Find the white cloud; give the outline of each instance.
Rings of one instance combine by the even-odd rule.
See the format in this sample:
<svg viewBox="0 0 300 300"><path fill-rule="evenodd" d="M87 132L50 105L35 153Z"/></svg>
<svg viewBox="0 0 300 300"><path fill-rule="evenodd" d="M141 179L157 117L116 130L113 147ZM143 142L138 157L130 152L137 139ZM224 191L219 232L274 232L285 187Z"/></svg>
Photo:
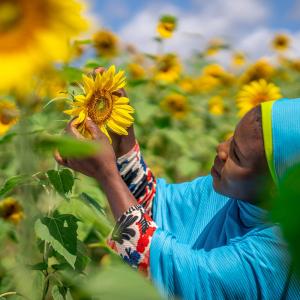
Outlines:
<svg viewBox="0 0 300 300"><path fill-rule="evenodd" d="M180 8L168 3L163 5L153 4L146 7L135 15L120 31L119 33L124 42L134 44L142 51L149 53L157 53L157 47L156 43L153 39L156 33L156 26L159 16L164 13L168 13L176 15L179 20L179 27L173 38L165 41L164 51L176 52L185 57L189 55L194 51L202 50L208 40L214 37L221 37L225 39L239 50L243 50L247 52L250 58L257 58L263 56L271 56L270 47L270 42L273 35L272 31L267 25L270 9L267 5L267 1L253 0L212 0L208 1L200 0L194 0L194 9L191 11L182 11ZM223 54L219 57L222 61L227 56ZM300 49L300 45L297 45L296 49Z"/></svg>

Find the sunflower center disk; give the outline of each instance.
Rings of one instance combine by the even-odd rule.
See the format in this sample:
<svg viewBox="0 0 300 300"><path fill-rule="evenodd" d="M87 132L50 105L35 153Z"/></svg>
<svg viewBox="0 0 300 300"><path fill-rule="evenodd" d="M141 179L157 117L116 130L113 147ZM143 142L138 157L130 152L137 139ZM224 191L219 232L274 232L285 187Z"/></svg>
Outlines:
<svg viewBox="0 0 300 300"><path fill-rule="evenodd" d="M1 1L0 6L0 32L5 32L16 26L20 21L22 16L22 11L21 6L18 0L4 0L6 1Z"/></svg>
<svg viewBox="0 0 300 300"><path fill-rule="evenodd" d="M111 116L113 105L113 101L112 96L108 94L104 95L100 94L95 94L90 103L88 107L88 114L91 119L98 125L100 125L104 124L107 119Z"/></svg>

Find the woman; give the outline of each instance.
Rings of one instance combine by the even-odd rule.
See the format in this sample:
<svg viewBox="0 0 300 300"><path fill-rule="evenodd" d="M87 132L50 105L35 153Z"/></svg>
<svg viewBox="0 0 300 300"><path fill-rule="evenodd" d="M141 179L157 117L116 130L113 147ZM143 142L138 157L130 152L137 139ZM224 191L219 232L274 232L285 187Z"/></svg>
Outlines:
<svg viewBox="0 0 300 300"><path fill-rule="evenodd" d="M131 127L128 137L120 137L114 140L114 151L107 139L90 119L86 125L93 138L102 142L105 146L103 151L96 156L85 159L64 159L57 152L56 159L59 163L96 179L101 185L106 194L117 223L109 243L129 264L146 272L150 269L150 276L165 296L189 299L300 299L300 286L290 268L290 262L286 245L280 236L280 231L277 225L265 222L267 212L259 207L261 191L271 182L275 186L289 166L300 162L300 99L293 100L284 99L274 102L266 102L247 113L237 126L233 137L218 146L215 160L209 176L200 177L190 182L175 184L168 184L162 179L156 180L144 162ZM68 132L79 138L83 138L70 122Z"/></svg>

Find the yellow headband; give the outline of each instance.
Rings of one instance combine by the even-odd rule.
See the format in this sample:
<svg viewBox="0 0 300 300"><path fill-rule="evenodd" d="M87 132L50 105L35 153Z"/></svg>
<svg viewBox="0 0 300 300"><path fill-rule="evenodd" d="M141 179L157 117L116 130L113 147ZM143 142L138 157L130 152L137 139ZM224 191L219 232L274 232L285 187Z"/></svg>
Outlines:
<svg viewBox="0 0 300 300"><path fill-rule="evenodd" d="M271 175L276 184L278 180L276 175L274 162L273 149L272 127L272 107L275 101L266 101L268 102L264 102L261 104L262 118L262 123L263 133L264 145L266 157Z"/></svg>

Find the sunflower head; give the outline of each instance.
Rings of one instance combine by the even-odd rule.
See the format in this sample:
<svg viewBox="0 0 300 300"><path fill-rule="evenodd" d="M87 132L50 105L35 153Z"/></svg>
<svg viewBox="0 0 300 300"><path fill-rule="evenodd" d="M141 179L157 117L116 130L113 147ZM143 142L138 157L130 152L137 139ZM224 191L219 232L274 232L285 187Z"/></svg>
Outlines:
<svg viewBox="0 0 300 300"><path fill-rule="evenodd" d="M288 35L284 34L277 34L272 41L272 46L274 50L283 52L284 51L285 51L289 48L290 44L290 39Z"/></svg>
<svg viewBox="0 0 300 300"><path fill-rule="evenodd" d="M81 16L82 5L76 0L63 1L57 0L0 0L0 63L1 67L0 74L1 78L0 85L0 90L21 89L27 85L27 80L37 73L50 63L64 60L68 58L70 49L69 44L69 40L74 37L87 28L87 23Z"/></svg>
<svg viewBox="0 0 300 300"><path fill-rule="evenodd" d="M179 83L180 88L184 91L188 93L189 93L193 94L192 93L196 92L195 81L193 78L189 77L185 77L181 79Z"/></svg>
<svg viewBox="0 0 300 300"><path fill-rule="evenodd" d="M164 98L161 103L161 107L172 115L174 118L178 119L182 119L187 115L189 111L189 107L187 98L184 96L180 94L176 93L172 93Z"/></svg>
<svg viewBox="0 0 300 300"><path fill-rule="evenodd" d="M215 96L210 99L208 105L209 103L209 112L214 115L222 115L224 112L224 102L222 97L220 96Z"/></svg>
<svg viewBox="0 0 300 300"><path fill-rule="evenodd" d="M169 83L176 81L178 79L182 69L181 64L178 58L175 54L167 54L157 58L156 64L154 68L154 78L155 80L164 82Z"/></svg>
<svg viewBox="0 0 300 300"><path fill-rule="evenodd" d="M246 61L246 57L244 53L242 52L235 52L234 54L233 52L232 59L232 65L235 67L241 67L245 65Z"/></svg>
<svg viewBox="0 0 300 300"><path fill-rule="evenodd" d="M145 76L145 70L140 64L136 63L131 63L127 66L131 78L134 79L143 79Z"/></svg>
<svg viewBox="0 0 300 300"><path fill-rule="evenodd" d="M169 15L165 15L161 17L157 26L157 31L160 37L165 39L170 38L171 38L173 34L176 29L177 25L177 18L173 16Z"/></svg>
<svg viewBox="0 0 300 300"><path fill-rule="evenodd" d="M76 96L73 102L71 102L71 109L65 111L65 113L77 118L75 121L79 129L84 135L88 136L88 133L85 129L85 122L88 117L99 126L100 130L111 140L108 131L108 129L120 135L128 135L127 128L131 126L134 120L132 116L134 109L129 104L129 99L121 95L120 89L121 89L126 85L125 80L124 71L116 72L115 66L112 66L101 74L98 72L94 78L83 75L83 94Z"/></svg>
<svg viewBox="0 0 300 300"><path fill-rule="evenodd" d="M4 135L12 126L16 124L19 118L19 111L14 103L11 102L6 100L0 100L0 135Z"/></svg>
<svg viewBox="0 0 300 300"><path fill-rule="evenodd" d="M93 37L93 44L96 51L99 56L101 56L109 58L115 57L118 53L118 45L119 43L118 38L113 32L106 30L101 30L97 32L96 32Z"/></svg>
<svg viewBox="0 0 300 300"><path fill-rule="evenodd" d="M206 49L204 53L207 56L214 56L214 55L218 54L218 52L226 47L226 46L223 40L218 38L216 38L209 41Z"/></svg>
<svg viewBox="0 0 300 300"><path fill-rule="evenodd" d="M239 116L241 117L250 110L254 107L258 105L263 102L275 100L282 98L279 87L278 87L272 83L268 83L266 80L262 79L261 80L252 82L250 84L243 86L237 97L237 106L239 109Z"/></svg>
<svg viewBox="0 0 300 300"><path fill-rule="evenodd" d="M8 221L18 224L23 218L24 214L23 215L23 210L20 204L14 198L10 197L8 198L6 198L0 201L0 217L5 220Z"/></svg>
<svg viewBox="0 0 300 300"><path fill-rule="evenodd" d="M246 71L241 77L240 80L242 84L247 84L253 81L257 81L261 79L269 80L269 79L274 75L275 71L274 67L266 60L264 59L260 59L249 67Z"/></svg>

